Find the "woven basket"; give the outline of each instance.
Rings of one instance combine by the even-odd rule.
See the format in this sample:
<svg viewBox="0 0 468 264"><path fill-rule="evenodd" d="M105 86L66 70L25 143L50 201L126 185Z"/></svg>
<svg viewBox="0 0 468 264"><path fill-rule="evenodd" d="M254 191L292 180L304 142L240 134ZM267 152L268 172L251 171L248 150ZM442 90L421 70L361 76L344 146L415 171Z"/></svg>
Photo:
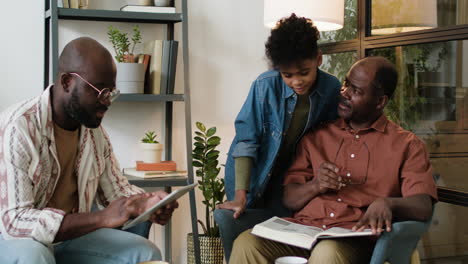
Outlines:
<svg viewBox="0 0 468 264"><path fill-rule="evenodd" d="M201 264L223 264L224 254L221 239L218 237L209 237L205 235L199 235L200 246ZM192 233L187 234L187 264L195 264L194 246Z"/></svg>

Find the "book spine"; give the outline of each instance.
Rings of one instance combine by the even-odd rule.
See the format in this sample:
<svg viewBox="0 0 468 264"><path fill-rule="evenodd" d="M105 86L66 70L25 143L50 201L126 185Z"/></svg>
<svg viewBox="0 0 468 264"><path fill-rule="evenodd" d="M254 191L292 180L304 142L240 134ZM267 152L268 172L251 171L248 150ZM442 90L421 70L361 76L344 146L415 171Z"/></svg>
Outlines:
<svg viewBox="0 0 468 264"><path fill-rule="evenodd" d="M155 40L145 45L144 52L151 55L149 74L149 80L148 85L145 90L145 94L160 94L161 68L162 44L162 40Z"/></svg>
<svg viewBox="0 0 468 264"><path fill-rule="evenodd" d="M169 68L168 78L167 91L168 94L174 94L175 81L176 73L177 60L178 50L178 41L171 41L170 57Z"/></svg>
<svg viewBox="0 0 468 264"><path fill-rule="evenodd" d="M161 62L161 78L160 82L161 82L160 86L161 90L161 94L167 94L168 90L167 91L168 84L169 64L170 55L171 41L164 40L163 43L162 55Z"/></svg>
<svg viewBox="0 0 468 264"><path fill-rule="evenodd" d="M74 8L78 9L79 7L79 0L69 0L70 8Z"/></svg>
<svg viewBox="0 0 468 264"><path fill-rule="evenodd" d="M63 9L64 8L70 8L70 5L69 0L62 0Z"/></svg>

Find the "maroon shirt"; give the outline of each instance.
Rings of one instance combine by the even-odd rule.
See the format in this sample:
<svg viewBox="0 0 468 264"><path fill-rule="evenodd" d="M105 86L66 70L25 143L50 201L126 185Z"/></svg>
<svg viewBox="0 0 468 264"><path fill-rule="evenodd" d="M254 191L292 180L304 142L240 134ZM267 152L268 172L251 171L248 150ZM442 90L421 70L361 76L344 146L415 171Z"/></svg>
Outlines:
<svg viewBox="0 0 468 264"><path fill-rule="evenodd" d="M382 115L370 128L354 131L341 119L306 134L298 145L296 158L290 168L286 173L284 184L295 183L303 184L313 179L315 172L323 162L333 162L340 168L339 176L350 183L335 193L331 191L319 195L310 201L299 211L294 214L292 221L302 224L326 228L337 227L351 228L363 215L368 206L379 197L404 197L419 194L427 194L437 200L436 186L432 174L432 170L424 143L412 133L403 129Z"/></svg>

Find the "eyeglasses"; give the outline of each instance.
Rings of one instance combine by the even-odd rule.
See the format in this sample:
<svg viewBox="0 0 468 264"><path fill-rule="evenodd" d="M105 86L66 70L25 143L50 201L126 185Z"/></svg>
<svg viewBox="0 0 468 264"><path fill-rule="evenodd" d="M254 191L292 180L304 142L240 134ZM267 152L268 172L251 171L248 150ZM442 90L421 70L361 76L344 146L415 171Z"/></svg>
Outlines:
<svg viewBox="0 0 468 264"><path fill-rule="evenodd" d="M100 90L92 84L77 73L73 72L69 73L78 77L92 88L98 93L97 99L102 103L104 104L108 101L113 102L120 94L120 90L116 89L116 88L112 90L111 88L104 88Z"/></svg>

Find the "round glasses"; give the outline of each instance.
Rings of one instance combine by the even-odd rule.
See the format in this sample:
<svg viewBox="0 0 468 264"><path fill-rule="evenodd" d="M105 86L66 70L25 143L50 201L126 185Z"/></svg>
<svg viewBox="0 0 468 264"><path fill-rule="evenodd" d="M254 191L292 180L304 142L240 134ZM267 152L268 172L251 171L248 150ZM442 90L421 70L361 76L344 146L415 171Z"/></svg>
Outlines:
<svg viewBox="0 0 468 264"><path fill-rule="evenodd" d="M110 88L102 88L101 90L96 87L77 73L73 72L69 73L71 74L78 77L92 88L98 93L97 99L102 103L104 104L108 101L112 103L120 94L120 90L119 90L115 88L114 89Z"/></svg>

